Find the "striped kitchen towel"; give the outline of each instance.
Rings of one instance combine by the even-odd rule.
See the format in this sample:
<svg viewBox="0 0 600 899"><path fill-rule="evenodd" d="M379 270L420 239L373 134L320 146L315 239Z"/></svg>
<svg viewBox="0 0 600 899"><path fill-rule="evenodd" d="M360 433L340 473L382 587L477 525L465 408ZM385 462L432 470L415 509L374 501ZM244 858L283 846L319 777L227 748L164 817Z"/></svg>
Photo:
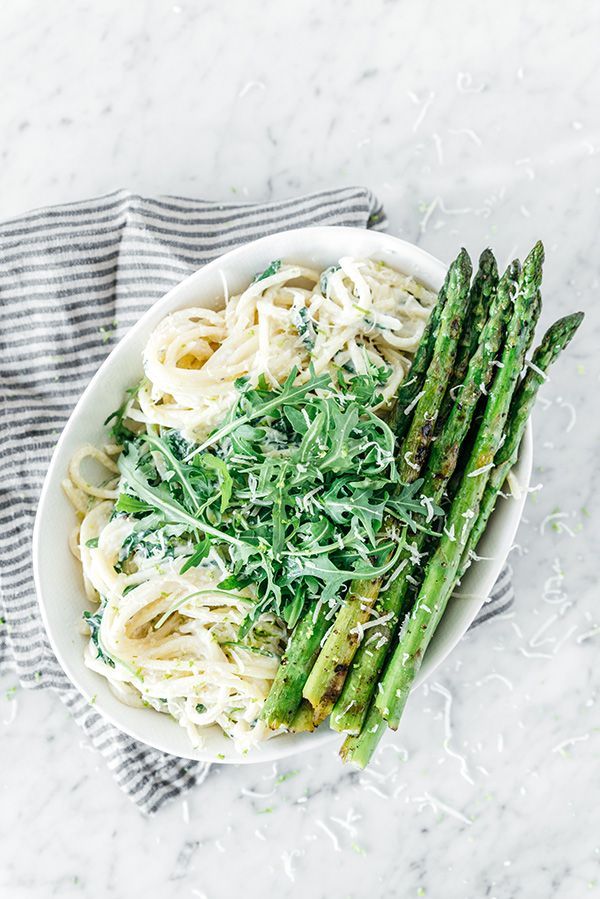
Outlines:
<svg viewBox="0 0 600 899"><path fill-rule="evenodd" d="M179 795L207 777L208 765L166 755L133 740L104 720L68 680L50 649L37 606L31 570L31 536L37 501L54 444L78 397L114 344L152 303L187 275L232 247L280 230L316 224L385 228L385 216L376 198L365 188L347 188L321 192L296 199L260 204L220 204L178 197L144 198L122 190L96 199L32 212L0 224L0 395L0 671L15 670L23 687L54 689L113 772L117 783L145 813L154 812L168 799ZM506 568L475 624L509 607L513 595L509 572Z"/></svg>

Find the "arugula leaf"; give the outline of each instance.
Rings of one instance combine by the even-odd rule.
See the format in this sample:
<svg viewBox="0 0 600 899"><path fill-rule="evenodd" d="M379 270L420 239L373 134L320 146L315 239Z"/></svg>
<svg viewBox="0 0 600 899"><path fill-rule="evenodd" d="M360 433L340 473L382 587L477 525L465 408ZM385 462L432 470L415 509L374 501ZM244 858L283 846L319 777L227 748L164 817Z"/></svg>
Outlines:
<svg viewBox="0 0 600 899"><path fill-rule="evenodd" d="M325 373L317 376L311 369L311 375L308 381L300 384L294 384L298 373L297 368L294 366L281 389L273 394L271 398L264 401L251 412L231 420L227 424L216 431L187 457L187 461L225 437L238 428L258 418L267 416L281 406L293 404L301 400L312 390L329 388L331 383L329 375Z"/></svg>
<svg viewBox="0 0 600 899"><path fill-rule="evenodd" d="M376 542L376 533L382 525L384 514L387 504L385 498L375 503L371 490L365 487L354 493L350 510L352 515L359 519L365 530L373 546Z"/></svg>
<svg viewBox="0 0 600 899"><path fill-rule="evenodd" d="M124 538L119 551L118 559L114 566L117 572L124 571L124 563L130 558L133 553L138 553L147 558L158 556L162 558L174 558L176 548L184 531L182 525L165 525L159 516L151 515L146 517Z"/></svg>
<svg viewBox="0 0 600 899"><path fill-rule="evenodd" d="M295 626L301 615L304 608L306 599L305 597L306 589L301 585L297 585L295 592L291 601L287 603L282 613L284 620L291 631Z"/></svg>
<svg viewBox="0 0 600 899"><path fill-rule="evenodd" d="M186 561L180 570L180 574L183 574L192 568L197 567L204 558L206 558L210 550L210 541L206 535L202 540L197 543L191 556Z"/></svg>
<svg viewBox="0 0 600 899"><path fill-rule="evenodd" d="M215 471L218 476L220 488L220 509L221 513L225 512L229 504L231 498L233 487L233 481L229 473L227 463L222 459L209 453L205 453L200 456L195 458L195 463L200 465L207 469Z"/></svg>
<svg viewBox="0 0 600 899"><path fill-rule="evenodd" d="M138 384L126 390L126 398L122 404L113 412L108 416L104 422L104 427L111 423L110 434L118 444L125 444L136 437L136 433L125 425L126 414L131 401L138 393L143 381L141 380Z"/></svg>
<svg viewBox="0 0 600 899"><path fill-rule="evenodd" d="M320 469L323 471L342 472L353 468L353 457L361 448L361 441L351 441L351 435L358 423L359 413L357 407L353 405L344 410L340 410L332 403L327 403L326 407L331 421L329 428L335 435L335 441L331 441L328 451L320 461Z"/></svg>
<svg viewBox="0 0 600 899"><path fill-rule="evenodd" d="M282 260L273 260L265 270L261 273L255 276L252 283L255 283L265 279L277 273L280 269L282 264Z"/></svg>
<svg viewBox="0 0 600 899"><path fill-rule="evenodd" d="M181 487L184 495L187 499L191 508L194 513L198 513L200 509L200 505L195 491L186 473L184 463L174 453L171 447L173 443L173 439L170 441L164 440L151 434L145 434L143 440L153 449L161 453L177 481Z"/></svg>
<svg viewBox="0 0 600 899"><path fill-rule="evenodd" d="M307 414L306 415L299 409L293 406L283 406L283 414L294 430L296 432L300 435L304 435L308 429L310 421Z"/></svg>
<svg viewBox="0 0 600 899"><path fill-rule="evenodd" d="M117 499L115 506L116 511L130 514L145 513L153 511L153 506L140 500L135 497L125 493L121 493Z"/></svg>
<svg viewBox="0 0 600 899"><path fill-rule="evenodd" d="M217 585L217 589L223 591L229 591L235 589L241 589L251 583L251 579L246 577L240 577L237 575L233 574L220 581Z"/></svg>
<svg viewBox="0 0 600 899"><path fill-rule="evenodd" d="M286 462L279 469L274 489L274 495L272 509L272 530L271 553L275 558L280 555L284 545L285 535L285 494L286 484L285 479L287 467Z"/></svg>
<svg viewBox="0 0 600 899"><path fill-rule="evenodd" d="M139 460L139 451L134 445L130 444L128 453L123 453L119 459L119 468L128 485L147 506L163 514L167 521L184 524L190 528L193 532L202 531L227 543L236 545L242 542L233 536L191 516L163 487L152 487L145 476L137 469L136 464Z"/></svg>
<svg viewBox="0 0 600 899"><path fill-rule="evenodd" d="M326 409L320 408L304 434L299 449L298 455L301 463L306 463L315 456L322 450L322 443L320 447L319 442L327 421Z"/></svg>
<svg viewBox="0 0 600 899"><path fill-rule="evenodd" d="M383 400L379 388L386 383L391 373L391 368L385 365L378 367L365 355L365 362L366 372L362 374L353 374L352 378L347 381L341 368L338 372L338 384L341 389L352 394L359 406L366 408L378 405Z"/></svg>
<svg viewBox="0 0 600 899"><path fill-rule="evenodd" d="M394 566L399 556L401 550L406 544L404 536L398 544L395 552L384 564L377 566L366 566L350 570L340 570L329 556L323 556L300 559L296 557L293 561L293 576L310 574L323 582L324 589L321 595L323 603L328 603L338 595L343 584L353 580L365 579L372 580L384 574Z"/></svg>
<svg viewBox="0 0 600 899"><path fill-rule="evenodd" d="M90 637L97 650L97 657L110 667L115 668L115 662L112 657L108 654L101 643L100 634L100 629L103 615L106 607L107 601L106 597L102 597L100 605L96 612L84 611L83 617L90 630Z"/></svg>
<svg viewBox="0 0 600 899"><path fill-rule="evenodd" d="M170 430L165 434L164 439L170 450L177 460L182 461L189 453L193 448L195 446L184 438L180 431L174 430Z"/></svg>
<svg viewBox="0 0 600 899"><path fill-rule="evenodd" d="M314 348L316 340L316 326L309 315L308 309L304 306L300 306L292 309L291 319L293 324L297 331L303 346L310 352Z"/></svg>

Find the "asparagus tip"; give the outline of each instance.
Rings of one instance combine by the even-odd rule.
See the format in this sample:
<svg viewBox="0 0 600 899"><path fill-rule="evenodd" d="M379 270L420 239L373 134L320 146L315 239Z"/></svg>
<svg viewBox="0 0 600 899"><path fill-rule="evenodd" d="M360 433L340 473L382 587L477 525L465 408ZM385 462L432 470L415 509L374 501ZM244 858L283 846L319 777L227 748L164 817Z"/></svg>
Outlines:
<svg viewBox="0 0 600 899"><path fill-rule="evenodd" d="M550 330L556 326L562 330L563 334L562 349L568 344L575 334L583 321L585 317L585 312L579 311L559 319L549 330Z"/></svg>
<svg viewBox="0 0 600 899"><path fill-rule="evenodd" d="M490 247L483 250L479 258L479 269L488 277L497 277L498 272L497 261Z"/></svg>
<svg viewBox="0 0 600 899"><path fill-rule="evenodd" d="M519 259L515 258L509 263L502 276L501 281L506 282L512 282L517 281L520 275L521 271L521 263Z"/></svg>
<svg viewBox="0 0 600 899"><path fill-rule="evenodd" d="M469 276L472 271L472 264L471 259L466 249L462 247L455 261L455 264L462 269L469 272Z"/></svg>
<svg viewBox="0 0 600 899"><path fill-rule="evenodd" d="M543 244L541 240L538 240L526 258L524 264L524 271L530 267L534 270L541 268L545 258L545 252Z"/></svg>
<svg viewBox="0 0 600 899"><path fill-rule="evenodd" d="M583 312L576 312L563 317L554 322L548 329L545 334L540 345L534 354L534 362L539 363L540 359L544 361L546 366L551 363L561 351L565 349L572 339L580 326L585 316Z"/></svg>

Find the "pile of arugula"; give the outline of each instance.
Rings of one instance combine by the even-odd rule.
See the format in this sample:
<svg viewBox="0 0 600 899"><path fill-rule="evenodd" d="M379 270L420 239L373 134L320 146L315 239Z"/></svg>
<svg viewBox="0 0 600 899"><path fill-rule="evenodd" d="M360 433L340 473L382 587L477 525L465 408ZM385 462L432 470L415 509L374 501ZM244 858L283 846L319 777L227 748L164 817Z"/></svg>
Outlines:
<svg viewBox="0 0 600 899"><path fill-rule="evenodd" d="M395 463L395 436L388 424L372 410L381 402L380 389L390 372L370 365L367 375L349 375L340 371L335 385L327 374L316 375L312 369L307 380L298 384L295 369L280 388L271 388L262 377L255 388L244 378L235 382L239 397L222 425L200 445L190 444L175 429L138 435L127 429L123 407L116 413L112 432L126 445L119 461L122 490L115 507L115 514L127 514L139 520L136 530L123 544L118 565L123 567L134 552L161 555L186 555L182 573L202 563L213 546L221 555L230 574L218 587L227 591L251 585L256 600L239 633L244 636L262 611L274 610L292 629L308 603L317 600L334 608L343 598L352 580L376 578L393 571L408 531L425 530L421 519L427 511L419 497L420 479L408 486L401 485Z"/></svg>

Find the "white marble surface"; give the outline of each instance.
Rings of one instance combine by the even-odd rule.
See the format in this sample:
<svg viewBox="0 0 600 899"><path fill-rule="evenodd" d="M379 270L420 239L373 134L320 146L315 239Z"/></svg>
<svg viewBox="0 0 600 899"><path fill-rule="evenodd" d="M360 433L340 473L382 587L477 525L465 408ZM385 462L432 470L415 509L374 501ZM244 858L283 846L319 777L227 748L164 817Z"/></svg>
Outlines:
<svg viewBox="0 0 600 899"><path fill-rule="evenodd" d="M151 194L166 192L210 197L280 198L321 187L364 182L385 201L393 231L448 259L462 242L475 254L489 242L503 260L543 237L548 251L544 321L576 306L589 312L584 333L555 370L535 416L536 474L544 489L531 497L512 557L519 600L513 612L467 636L430 684L413 696L399 739L387 741L371 771L360 776L340 766L332 749L291 759L279 767L215 768L204 785L151 820L143 819L117 788L58 700L50 694L24 692L7 676L0 697L0 895L14 899L59 896L264 897L442 897L446 899L577 899L600 894L599 716L598 493L598 363L600 256L599 10L591 3L518 2L445 4L371 1L258 3L23 0L0 6L0 216L124 187ZM542 528L545 517L558 509L565 516Z"/></svg>

